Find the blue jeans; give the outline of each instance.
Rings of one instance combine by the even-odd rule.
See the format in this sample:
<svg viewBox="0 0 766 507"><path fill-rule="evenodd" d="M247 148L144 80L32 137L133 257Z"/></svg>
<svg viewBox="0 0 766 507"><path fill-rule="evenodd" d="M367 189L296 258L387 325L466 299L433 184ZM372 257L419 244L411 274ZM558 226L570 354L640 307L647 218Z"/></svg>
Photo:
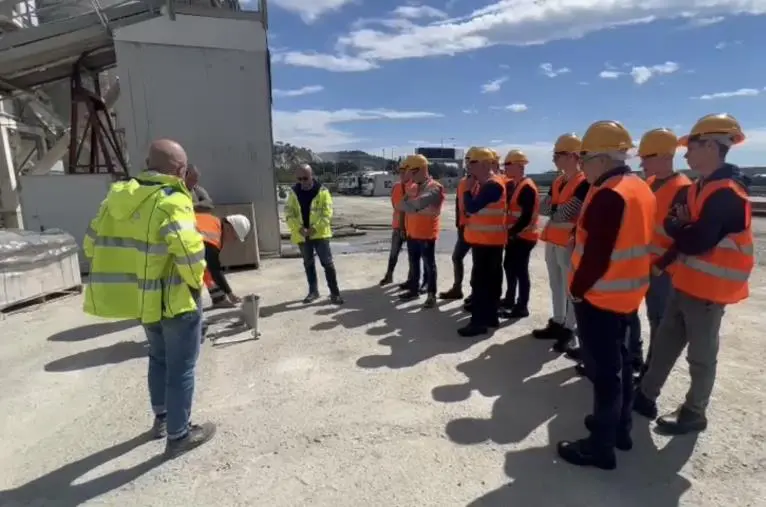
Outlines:
<svg viewBox="0 0 766 507"><path fill-rule="evenodd" d="M427 287L427 293L430 295L435 295L437 290L437 272L435 254L435 240L424 240L408 239L407 244L411 277L408 281L410 292L419 292L418 282L421 275L421 261L424 273L424 283Z"/></svg>
<svg viewBox="0 0 766 507"><path fill-rule="evenodd" d="M315 240L307 240L299 244L299 247L303 257L305 271L307 278L310 293L318 293L318 284L315 260L315 255L319 257L320 263L324 269L326 281L331 295L339 295L339 290L336 271L332 255L330 243L330 239L317 239Z"/></svg>
<svg viewBox="0 0 766 507"><path fill-rule="evenodd" d="M200 349L202 333L202 305L198 299L198 310L179 315L173 318L160 320L160 322L144 326L149 345L148 386L153 413L160 416L166 414L168 438L173 439L181 438L188 432L195 384L195 368Z"/></svg>

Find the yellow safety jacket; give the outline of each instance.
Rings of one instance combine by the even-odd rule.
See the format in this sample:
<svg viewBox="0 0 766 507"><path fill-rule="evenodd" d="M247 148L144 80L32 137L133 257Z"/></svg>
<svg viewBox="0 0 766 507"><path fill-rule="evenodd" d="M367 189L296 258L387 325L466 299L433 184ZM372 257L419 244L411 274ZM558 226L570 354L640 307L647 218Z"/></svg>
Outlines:
<svg viewBox="0 0 766 507"><path fill-rule="evenodd" d="M201 234L197 230L191 195L180 178L148 171L130 179L114 183L87 231L83 246L84 253L90 261L90 273L85 294L84 311L95 316L109 318L140 319L145 325L197 310L196 299L202 286L205 269L204 248Z"/></svg>
<svg viewBox="0 0 766 507"><path fill-rule="evenodd" d="M314 198L311 203L309 224L313 231L309 239L328 239L332 237L331 221L333 213L332 198L330 192L326 187L322 186ZM287 225L290 232L292 243L297 244L304 243L306 238L300 233L303 227L303 221L299 202L295 190L290 190L285 206L285 213Z"/></svg>

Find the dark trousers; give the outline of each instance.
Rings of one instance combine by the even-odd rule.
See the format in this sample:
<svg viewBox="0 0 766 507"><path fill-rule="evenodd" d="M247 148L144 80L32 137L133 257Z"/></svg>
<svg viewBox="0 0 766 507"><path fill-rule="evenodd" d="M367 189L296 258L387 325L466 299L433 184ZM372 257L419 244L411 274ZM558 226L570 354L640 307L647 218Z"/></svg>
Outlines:
<svg viewBox="0 0 766 507"><path fill-rule="evenodd" d="M521 307L526 308L529 302L531 286L529 270L530 254L537 242L514 238L509 240L505 248L505 258L503 264L507 285L506 294L505 298L508 303ZM518 286L518 297L516 293Z"/></svg>
<svg viewBox="0 0 766 507"><path fill-rule="evenodd" d="M405 242L405 237L403 231L395 228L392 232L388 263L386 274L388 276L392 276L398 261L398 258Z"/></svg>
<svg viewBox="0 0 766 507"><path fill-rule="evenodd" d="M419 288L418 284L421 274L421 260L424 273L424 280L427 287L427 293L435 296L437 288L437 272L435 254L435 240L429 240L407 239L407 245L411 277L408 277L409 289L413 292L418 292Z"/></svg>
<svg viewBox="0 0 766 507"><path fill-rule="evenodd" d="M316 240L307 240L299 245L303 258L304 266L309 287L309 292L314 293L318 293L318 284L315 260L315 254L319 259L324 270L327 283L331 295L339 295L339 290L336 271L333 260L329 239L318 239Z"/></svg>
<svg viewBox="0 0 766 507"><path fill-rule="evenodd" d="M652 345L663 317L669 296L672 290L672 282L669 274L664 272L658 276L654 275L651 276L649 289L645 299L648 319L650 326L650 337L648 350L646 360L644 364L648 366L652 352Z"/></svg>
<svg viewBox="0 0 766 507"><path fill-rule="evenodd" d="M629 325L628 351L630 355L630 361L634 368L638 370L642 368L644 362L643 357L643 341L641 333L641 325L640 318L637 311L636 312L628 316L629 320L628 327Z"/></svg>
<svg viewBox="0 0 766 507"><path fill-rule="evenodd" d="M471 323L477 326L487 326L497 321L502 287L503 265L502 267L503 251L503 246L496 246L472 245L473 265L471 277L472 295L473 293Z"/></svg>
<svg viewBox="0 0 766 507"><path fill-rule="evenodd" d="M464 238L464 228L459 226L457 241L456 241L452 255L452 259L454 276L454 287L458 288L462 288L464 276L464 260L471 248Z"/></svg>
<svg viewBox="0 0 766 507"><path fill-rule="evenodd" d="M593 415L594 423L591 434L593 444L605 449L614 448L618 431L629 433L632 427L633 382L632 377L631 355L628 349L629 336L632 314L622 314L611 312L598 308L584 300L574 304L580 341L584 352L583 358L588 376L593 383L594 397Z"/></svg>

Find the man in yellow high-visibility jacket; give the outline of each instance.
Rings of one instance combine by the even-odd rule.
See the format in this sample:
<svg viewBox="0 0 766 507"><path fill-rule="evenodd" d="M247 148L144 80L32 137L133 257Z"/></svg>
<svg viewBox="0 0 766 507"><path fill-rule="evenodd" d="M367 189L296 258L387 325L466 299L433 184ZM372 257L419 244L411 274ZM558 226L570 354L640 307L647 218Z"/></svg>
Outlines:
<svg viewBox="0 0 766 507"><path fill-rule="evenodd" d="M167 438L165 456L170 459L197 447L211 439L215 432L214 424L190 425L190 417L194 387L194 373L201 340L202 318L200 296L205 268L203 239L196 227L191 195L183 182L188 158L182 147L174 141L160 140L151 144L147 161L148 170L135 177L113 184L86 234L83 249L91 264L83 311L95 316L109 318L139 319L144 326L149 344L148 384L152 408L155 415L153 433L156 438Z"/></svg>

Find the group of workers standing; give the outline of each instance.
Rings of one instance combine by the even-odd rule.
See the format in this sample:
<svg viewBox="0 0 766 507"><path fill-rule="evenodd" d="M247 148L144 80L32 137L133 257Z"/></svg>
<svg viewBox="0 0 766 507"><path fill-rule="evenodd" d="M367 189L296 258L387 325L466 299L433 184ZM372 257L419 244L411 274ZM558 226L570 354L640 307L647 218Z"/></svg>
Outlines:
<svg viewBox="0 0 766 507"><path fill-rule="evenodd" d="M720 328L725 307L748 298L748 280L755 263L747 176L725 160L730 148L746 139L738 120L727 114L704 115L680 140L670 129L660 128L645 133L637 149L646 180L633 173L626 163L635 144L629 132L616 120L592 123L581 139L573 133L560 136L554 145L553 161L560 174L544 197L524 171L528 161L522 152L513 149L502 162L492 149L474 146L465 155L467 172L458 185L456 204L458 238L453 251L454 286L439 295L443 300L463 299L463 259L472 251L471 293L464 301L471 320L457 332L466 337L484 334L499 326L501 318L520 319L529 316L529 255L540 239L544 242L553 313L546 327L532 331L535 338L554 341L554 349L578 361L577 369L594 384L594 410L583 420L589 437L558 443L558 454L572 464L609 469L616 468L616 450L631 450L632 411L657 421L658 429L673 435L702 431L707 427L706 412L715 382ZM436 267L434 247L439 234L444 188L428 174L428 160L421 155L410 155L400 164L400 181L392 191L393 233L388 269L380 285L390 284L402 242L407 241L410 264L402 299L415 299L421 294L420 263L425 267L426 308L436 305ZM691 383L684 403L675 412L658 418L656 401L677 359L686 346ZM694 181L672 169L677 147L685 147L688 166L700 176ZM644 360L638 309L645 299L650 327L650 343ZM540 228L539 215L548 216L548 222ZM503 271L507 290L502 294Z"/></svg>

